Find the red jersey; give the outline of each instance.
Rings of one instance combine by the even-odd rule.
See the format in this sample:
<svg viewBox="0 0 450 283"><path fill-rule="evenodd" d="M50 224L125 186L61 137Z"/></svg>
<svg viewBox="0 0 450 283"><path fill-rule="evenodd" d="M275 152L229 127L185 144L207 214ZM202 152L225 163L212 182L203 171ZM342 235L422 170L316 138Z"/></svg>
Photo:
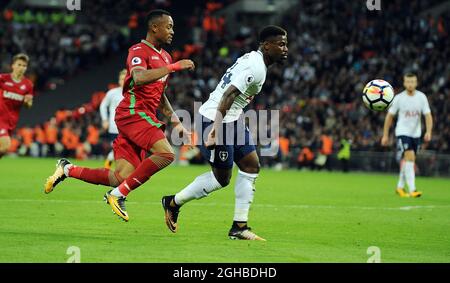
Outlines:
<svg viewBox="0 0 450 283"><path fill-rule="evenodd" d="M131 73L134 68L141 69L155 69L160 68L172 63L172 59L169 53L163 49L157 50L152 44L145 40L142 40L141 42L132 46L129 50L126 66L127 72L123 89L123 94L124 98L118 106L116 110L116 116L131 115L137 114L146 119L149 117L151 122L155 123L159 123L156 117L156 111L159 106L161 97L164 92L168 82L168 75L152 83L136 86Z"/></svg>
<svg viewBox="0 0 450 283"><path fill-rule="evenodd" d="M9 126L9 130L13 130L16 126L19 116L20 111L23 104L25 94L26 95L34 95L33 90L33 83L28 79L24 77L20 82L13 81L11 74L0 74L0 124L5 126Z"/></svg>

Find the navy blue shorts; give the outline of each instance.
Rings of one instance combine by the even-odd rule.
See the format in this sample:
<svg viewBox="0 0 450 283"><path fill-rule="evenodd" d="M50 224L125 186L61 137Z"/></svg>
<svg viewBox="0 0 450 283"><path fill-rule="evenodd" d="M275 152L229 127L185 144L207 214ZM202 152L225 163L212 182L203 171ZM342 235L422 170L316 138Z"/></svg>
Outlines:
<svg viewBox="0 0 450 283"><path fill-rule="evenodd" d="M108 133L107 136L108 141L112 144L115 139L117 138L118 134Z"/></svg>
<svg viewBox="0 0 450 283"><path fill-rule="evenodd" d="M420 138L414 138L406 136L397 136L397 159L399 160L404 157L403 156L404 152L408 150L413 150L416 154L419 149L420 149L420 145L421 143Z"/></svg>
<svg viewBox="0 0 450 283"><path fill-rule="evenodd" d="M213 127L213 121L212 121L202 116L203 119L201 127L196 127L200 143L199 148L204 158L210 163L212 167L222 169L231 169L233 166L233 162L237 162L247 155L256 150L255 144L248 128L244 124L243 120L238 120L234 122L226 123L222 123L222 131L223 135L219 135L219 139L218 143L213 150L208 150L204 144L207 139L208 135Z"/></svg>

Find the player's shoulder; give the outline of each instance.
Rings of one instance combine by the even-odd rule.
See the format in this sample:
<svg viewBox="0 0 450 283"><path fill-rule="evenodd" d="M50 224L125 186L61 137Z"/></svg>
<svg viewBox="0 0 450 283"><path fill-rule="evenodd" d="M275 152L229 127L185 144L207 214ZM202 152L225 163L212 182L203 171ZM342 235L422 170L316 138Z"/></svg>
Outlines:
<svg viewBox="0 0 450 283"><path fill-rule="evenodd" d="M406 90L404 90L394 96L394 99L398 101L399 100L400 100L406 96L407 94L406 95Z"/></svg>
<svg viewBox="0 0 450 283"><path fill-rule="evenodd" d="M252 71L256 76L265 77L267 70L267 68L264 61L262 53L259 51L253 51L249 53L248 53L250 57L250 67Z"/></svg>
<svg viewBox="0 0 450 283"><path fill-rule="evenodd" d="M253 51L246 53L237 59L237 63L243 67L243 68L247 68L254 69L254 70L261 69L264 64L264 62L261 56L256 51Z"/></svg>
<svg viewBox="0 0 450 283"><path fill-rule="evenodd" d="M426 99L427 97L425 93L421 91L417 90L416 89L416 93L419 97L424 98Z"/></svg>
<svg viewBox="0 0 450 283"><path fill-rule="evenodd" d="M3 80L7 80L11 79L11 74L9 73L0 73L0 78L5 79Z"/></svg>
<svg viewBox="0 0 450 283"><path fill-rule="evenodd" d="M23 79L24 83L26 83L28 85L33 86L33 84L32 80L27 77L24 77Z"/></svg>
<svg viewBox="0 0 450 283"><path fill-rule="evenodd" d="M130 52L145 52L146 48L145 50L145 46L142 42L138 42L140 43L137 43L131 46L128 50Z"/></svg>

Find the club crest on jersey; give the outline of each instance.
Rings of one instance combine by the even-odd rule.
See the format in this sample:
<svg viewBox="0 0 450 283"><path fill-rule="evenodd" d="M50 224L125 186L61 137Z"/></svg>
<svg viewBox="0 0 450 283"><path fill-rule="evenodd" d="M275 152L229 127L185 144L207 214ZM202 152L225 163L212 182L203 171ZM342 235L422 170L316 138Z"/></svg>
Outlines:
<svg viewBox="0 0 450 283"><path fill-rule="evenodd" d="M141 58L137 57L133 57L131 61L132 65L137 65L141 63L142 62Z"/></svg>
<svg viewBox="0 0 450 283"><path fill-rule="evenodd" d="M226 151L220 151L219 153L219 157L224 163L228 158L228 152Z"/></svg>
<svg viewBox="0 0 450 283"><path fill-rule="evenodd" d="M27 89L26 88L26 86L25 85L21 85L20 89L23 90Z"/></svg>
<svg viewBox="0 0 450 283"><path fill-rule="evenodd" d="M0 135L2 135L6 133L6 130L4 129L0 129Z"/></svg>

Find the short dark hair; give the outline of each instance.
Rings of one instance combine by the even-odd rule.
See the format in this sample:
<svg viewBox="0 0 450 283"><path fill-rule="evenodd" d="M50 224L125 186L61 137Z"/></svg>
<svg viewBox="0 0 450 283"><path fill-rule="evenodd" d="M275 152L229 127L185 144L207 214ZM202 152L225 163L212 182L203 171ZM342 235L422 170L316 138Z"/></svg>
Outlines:
<svg viewBox="0 0 450 283"><path fill-rule="evenodd" d="M29 60L29 56L24 53L18 53L20 54L16 54L12 59L12 64L14 64L17 60L21 60L27 63L28 65Z"/></svg>
<svg viewBox="0 0 450 283"><path fill-rule="evenodd" d="M259 39L258 37L260 43L266 41L272 37L279 36L286 36L287 34L286 30L278 26L272 25L270 25L265 27L260 31L259 35Z"/></svg>
<svg viewBox="0 0 450 283"><path fill-rule="evenodd" d="M147 15L145 21L146 25L149 25L149 23L162 16L165 15L171 16L170 12L167 11L162 9L157 9L150 11Z"/></svg>
<svg viewBox="0 0 450 283"><path fill-rule="evenodd" d="M413 77L417 77L418 76L414 73L412 72L408 72L404 74L404 77L409 77L409 78Z"/></svg>

